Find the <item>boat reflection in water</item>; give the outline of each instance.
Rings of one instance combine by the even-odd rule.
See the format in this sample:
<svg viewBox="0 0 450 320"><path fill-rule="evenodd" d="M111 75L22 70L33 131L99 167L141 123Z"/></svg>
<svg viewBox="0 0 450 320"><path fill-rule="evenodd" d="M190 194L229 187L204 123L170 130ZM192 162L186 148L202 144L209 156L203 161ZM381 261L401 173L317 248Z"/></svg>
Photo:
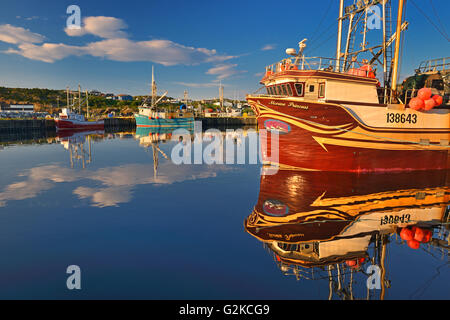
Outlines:
<svg viewBox="0 0 450 320"><path fill-rule="evenodd" d="M154 177L156 180L159 161L159 153L167 160L169 160L169 156L162 150L160 148L160 143L166 143L171 141L173 137L174 131L176 129L168 127L137 127L135 135L135 139L139 139L139 143L141 147L145 147L146 151L152 150L153 161ZM187 129L190 135L194 133L193 129ZM179 139L183 139L183 135L179 135Z"/></svg>
<svg viewBox="0 0 450 320"><path fill-rule="evenodd" d="M73 169L76 163L80 163L83 169L92 162L92 140L97 139L103 139L105 133L104 130L66 130L62 131L58 131L57 134L56 141L62 144L65 149L69 151L70 155L70 165Z"/></svg>
<svg viewBox="0 0 450 320"><path fill-rule="evenodd" d="M386 288L390 288L390 280L386 278L386 271L390 268L385 263L387 245L393 241L404 244L404 250L416 249L420 246L438 250L444 250L447 257L449 246L449 233L448 228L450 195L450 171L430 171L388 174L362 174L279 170L275 175L261 174L259 198L254 210L244 223L246 231L261 241L273 256L276 263L285 275L293 275L298 279L327 279L329 283L329 300L335 296L345 299L353 299L353 286L357 275L365 278L363 282L377 284L377 278L371 276L377 272L380 291L368 290L365 294L368 298L375 292L379 292L382 300L385 296Z"/></svg>

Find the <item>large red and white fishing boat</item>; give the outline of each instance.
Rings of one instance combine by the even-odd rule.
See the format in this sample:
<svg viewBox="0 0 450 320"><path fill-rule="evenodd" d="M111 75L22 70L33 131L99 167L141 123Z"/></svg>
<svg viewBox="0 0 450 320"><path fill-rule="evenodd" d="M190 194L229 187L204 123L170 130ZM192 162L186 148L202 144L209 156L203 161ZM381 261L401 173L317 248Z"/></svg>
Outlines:
<svg viewBox="0 0 450 320"><path fill-rule="evenodd" d="M104 120L94 121L89 121L85 119L84 115L75 113L66 108L63 108L62 111L57 118L54 119L56 126L57 130L104 130Z"/></svg>
<svg viewBox="0 0 450 320"><path fill-rule="evenodd" d="M283 167L301 170L366 172L441 169L450 168L450 122L449 105L442 101L429 87L416 97L410 94L405 96L416 99L422 98L426 100L422 107L414 100L400 101L400 89L397 85L400 50L400 34L408 26L403 20L403 1L399 0L396 32L389 34L390 1L362 1L344 8L344 0L341 0L338 24L338 41L336 58L306 57L302 54L306 46L306 39L299 43L299 50L287 49L286 53L292 56L266 68L266 72L261 81L267 93L247 95L247 100L256 114L259 128L278 133L279 153L278 163ZM368 10L375 5L382 6L382 40L380 45L370 47L367 40ZM271 135L267 134L267 141L261 141L263 161L271 163ZM341 50L342 29L345 21L348 28L345 50ZM363 36L361 47L351 50L358 36ZM377 62L382 66L381 83L376 74ZM395 51L392 56L391 45L395 43ZM359 59L363 53L367 59ZM362 29L358 29L358 23L362 25Z"/></svg>

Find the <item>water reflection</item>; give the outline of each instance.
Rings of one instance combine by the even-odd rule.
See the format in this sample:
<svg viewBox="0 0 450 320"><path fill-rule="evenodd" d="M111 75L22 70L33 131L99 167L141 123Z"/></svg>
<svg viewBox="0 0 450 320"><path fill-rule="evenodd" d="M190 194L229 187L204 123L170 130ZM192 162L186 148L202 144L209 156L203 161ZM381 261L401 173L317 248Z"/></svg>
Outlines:
<svg viewBox="0 0 450 320"><path fill-rule="evenodd" d="M395 242L401 245L403 250L411 250L420 248L430 251L436 250L448 260L449 236L450 171L415 172L391 174L365 174L361 175L344 173L305 172L286 170L281 170L273 175L261 175L259 198L253 211L244 222L246 231L263 243L283 274L293 276L298 280L303 279L329 281L329 299L336 298L348 299L361 298L384 298L392 280L395 285L395 279L389 279L386 275L390 267L386 259L388 247ZM368 278L375 288L377 278L371 276L378 269L380 276L378 290L370 290L366 285Z"/></svg>
<svg viewBox="0 0 450 320"><path fill-rule="evenodd" d="M67 130L58 132L56 137L56 141L62 144L65 149L69 151L70 157L70 165L73 169L76 163L80 163L83 169L92 162L92 140L96 139L100 139L104 138L104 130L90 131L75 131Z"/></svg>
<svg viewBox="0 0 450 320"><path fill-rule="evenodd" d="M14 182L0 187L0 207L6 206L9 201L31 199L42 195L64 183L73 183L74 187L71 193L79 199L87 199L93 207L104 207L117 206L132 201L133 190L136 186L151 184L156 186L171 184L178 182L215 177L218 172L234 170L233 168L222 165L209 166L205 165L175 165L170 158L170 151L172 147L183 139L183 135L176 135L170 129L152 128L138 128L136 132L128 132L106 133L102 131L72 131L60 132L54 137L46 138L46 142L50 144L57 143L61 144L67 152L69 166L63 163L54 163L36 166L20 172ZM134 139L138 141L142 151L153 154L146 163L134 163L131 155L128 163L117 166L105 166L101 163L97 163L97 169L89 166L95 162L95 145L110 139ZM194 141L197 137L201 141L208 141L210 133L189 131L190 137L186 138ZM237 144L242 136L233 132L221 132L222 145L226 139L232 139ZM11 146L18 142L10 141ZM242 134L246 136L246 129Z"/></svg>

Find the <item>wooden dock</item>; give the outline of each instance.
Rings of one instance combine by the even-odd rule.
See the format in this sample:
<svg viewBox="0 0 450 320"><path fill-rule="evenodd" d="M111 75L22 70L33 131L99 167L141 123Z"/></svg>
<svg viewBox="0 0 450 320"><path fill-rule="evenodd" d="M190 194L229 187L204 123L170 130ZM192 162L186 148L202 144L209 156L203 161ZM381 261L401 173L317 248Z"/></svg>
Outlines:
<svg viewBox="0 0 450 320"><path fill-rule="evenodd" d="M38 131L55 132L56 129L54 120L48 119L15 119L11 120L0 120L0 133L12 133L19 132ZM232 127L255 126L257 125L256 118L252 117L231 117L227 118L223 117L206 117L204 118L196 118L195 121L201 121L204 128L223 128ZM134 130L136 127L135 117L122 117L118 118L105 118L105 132L115 132L119 130Z"/></svg>

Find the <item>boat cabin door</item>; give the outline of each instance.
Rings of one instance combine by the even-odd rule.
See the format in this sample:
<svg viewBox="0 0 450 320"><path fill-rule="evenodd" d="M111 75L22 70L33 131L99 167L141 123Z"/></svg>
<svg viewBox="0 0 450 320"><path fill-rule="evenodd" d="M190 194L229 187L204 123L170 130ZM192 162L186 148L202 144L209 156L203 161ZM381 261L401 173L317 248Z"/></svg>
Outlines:
<svg viewBox="0 0 450 320"><path fill-rule="evenodd" d="M318 98L318 94L319 84L317 80L309 80L308 82L307 80L304 90L304 95L305 99L310 100L317 100Z"/></svg>

